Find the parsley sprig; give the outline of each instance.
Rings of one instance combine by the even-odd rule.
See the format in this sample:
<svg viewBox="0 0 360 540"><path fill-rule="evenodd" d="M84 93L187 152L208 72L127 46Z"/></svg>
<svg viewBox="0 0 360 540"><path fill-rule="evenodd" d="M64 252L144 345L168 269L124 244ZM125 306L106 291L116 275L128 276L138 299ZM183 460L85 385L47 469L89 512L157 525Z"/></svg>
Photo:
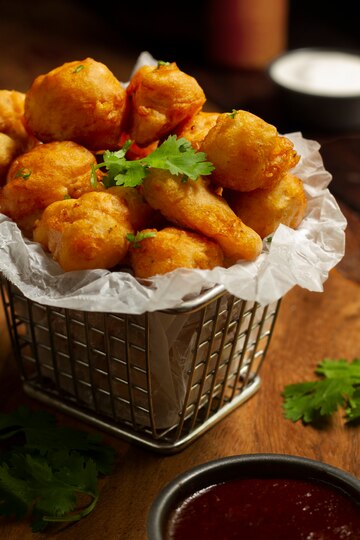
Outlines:
<svg viewBox="0 0 360 540"><path fill-rule="evenodd" d="M215 167L210 162L206 161L206 154L195 150L189 141L184 138L178 138L174 135L170 135L163 143L158 146L155 150L145 157L137 160L126 160L126 154L132 143L129 139L119 151L105 151L103 155L103 162L93 165L91 173L91 182L94 188L97 184L97 179L96 170L105 168L107 172L102 180L106 188L114 186L136 187L142 183L150 168L154 168L166 170L175 175L182 175L183 179L187 180L189 178L195 180L200 176L209 175Z"/></svg>
<svg viewBox="0 0 360 540"><path fill-rule="evenodd" d="M344 359L335 360L325 359L319 363L315 372L323 377L320 380L287 385L282 394L284 401L283 405L285 417L295 422L301 420L305 423L311 423L325 417L329 417L340 408L344 408L346 422L352 422L360 420L360 359L356 358L351 363Z"/></svg>
<svg viewBox="0 0 360 540"><path fill-rule="evenodd" d="M66 522L77 521L89 514L96 506L99 496L97 483L99 474L110 474L115 456L115 450L101 443L100 436L57 425L54 416L44 411L33 412L24 406L12 413L0 415L0 440L6 448L0 454L0 515L22 519L30 517L33 532L43 531L50 522ZM15 436L16 444L9 445Z"/></svg>

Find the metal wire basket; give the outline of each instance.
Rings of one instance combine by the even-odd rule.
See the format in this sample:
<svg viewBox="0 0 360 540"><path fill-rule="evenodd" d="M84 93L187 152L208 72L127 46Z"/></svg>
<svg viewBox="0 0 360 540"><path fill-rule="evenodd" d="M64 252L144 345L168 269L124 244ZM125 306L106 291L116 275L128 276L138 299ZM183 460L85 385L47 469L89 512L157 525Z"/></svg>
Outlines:
<svg viewBox="0 0 360 540"><path fill-rule="evenodd" d="M29 300L9 282L0 279L2 297L10 333L25 392L30 396L129 441L163 453L171 453L181 450L255 393L260 384L259 372L268 348L280 302L266 307L236 298L218 286L185 303L180 309L134 315L86 312L45 306Z"/></svg>

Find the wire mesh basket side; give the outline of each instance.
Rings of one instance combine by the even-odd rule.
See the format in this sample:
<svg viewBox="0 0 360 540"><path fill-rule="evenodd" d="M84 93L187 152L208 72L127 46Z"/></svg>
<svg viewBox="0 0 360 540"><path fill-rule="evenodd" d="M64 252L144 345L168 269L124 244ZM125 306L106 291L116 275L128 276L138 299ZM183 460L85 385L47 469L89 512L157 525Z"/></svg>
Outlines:
<svg viewBox="0 0 360 540"><path fill-rule="evenodd" d="M2 283L2 296L24 387L28 394L123 437L160 451L169 452L179 449L193 440L255 392L259 384L259 372L269 343L279 304L263 308L255 303L248 303L225 293L186 313L155 312L137 316L117 314L85 312L44 306L28 300L8 283Z"/></svg>

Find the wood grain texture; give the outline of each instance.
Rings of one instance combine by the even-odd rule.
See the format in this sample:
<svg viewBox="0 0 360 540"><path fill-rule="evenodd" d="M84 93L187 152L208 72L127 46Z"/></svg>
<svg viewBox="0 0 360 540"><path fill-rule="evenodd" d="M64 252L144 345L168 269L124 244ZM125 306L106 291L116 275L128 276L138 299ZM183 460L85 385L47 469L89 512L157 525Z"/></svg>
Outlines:
<svg viewBox="0 0 360 540"><path fill-rule="evenodd" d="M275 330L261 374L262 384L260 390L248 401L180 453L169 456L159 455L106 435L104 440L117 449L117 463L113 473L101 481L101 496L95 511L80 523L46 532L42 537L50 539L69 540L98 540L104 538L111 540L146 540L146 515L154 498L161 488L178 474L198 464L224 456L263 452L286 453L317 459L336 466L360 477L360 427L345 427L340 411L330 421L316 427L290 422L283 417L281 392L286 384L315 379L314 370L318 362L325 357L352 359L360 354L360 284L334 269L325 284L323 293L314 293L295 287L283 299ZM44 407L24 396L18 376L15 363L5 333L1 332L0 389L0 411L8 411L22 402L37 408ZM27 524L0 520L1 537L10 540L33 540L34 536ZM355 246L355 238L359 243L359 228L352 229L350 219L347 236L350 246ZM71 418L58 414L59 421L83 429L92 429ZM349 262L346 266L346 274L352 266ZM345 256L352 259L353 251Z"/></svg>

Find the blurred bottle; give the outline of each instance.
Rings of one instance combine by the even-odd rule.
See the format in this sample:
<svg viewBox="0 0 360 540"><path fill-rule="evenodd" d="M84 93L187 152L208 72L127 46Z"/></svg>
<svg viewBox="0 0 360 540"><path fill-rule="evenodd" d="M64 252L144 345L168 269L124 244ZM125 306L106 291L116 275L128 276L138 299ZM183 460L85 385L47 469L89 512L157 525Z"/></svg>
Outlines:
<svg viewBox="0 0 360 540"><path fill-rule="evenodd" d="M262 69L274 58L283 52L287 48L288 28L288 0L210 0L208 4L208 24L207 49L211 60L219 64L235 68L256 69Z"/></svg>

